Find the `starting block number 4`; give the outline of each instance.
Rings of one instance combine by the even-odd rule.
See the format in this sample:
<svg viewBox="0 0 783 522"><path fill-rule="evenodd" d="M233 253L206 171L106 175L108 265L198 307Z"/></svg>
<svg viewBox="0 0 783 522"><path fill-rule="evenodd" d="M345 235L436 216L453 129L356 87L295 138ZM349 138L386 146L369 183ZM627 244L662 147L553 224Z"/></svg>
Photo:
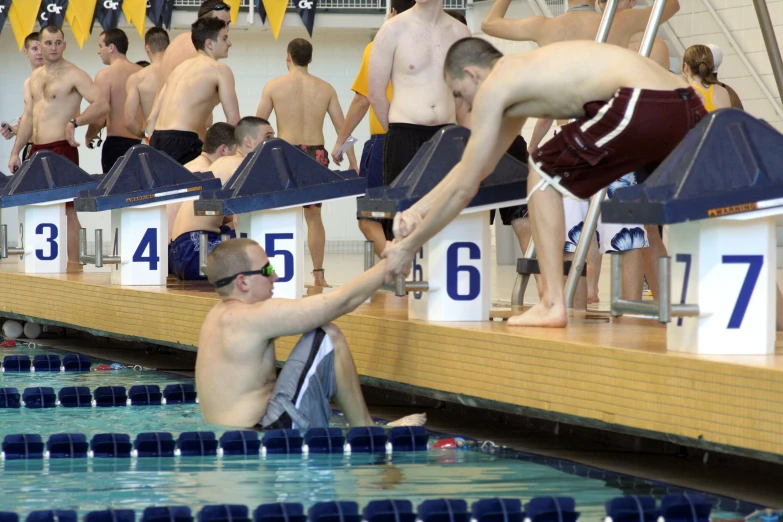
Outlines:
<svg viewBox="0 0 783 522"><path fill-rule="evenodd" d="M111 237L114 242L113 255L119 255L121 262L119 266L111 268L112 283L124 285L165 285L168 274L168 247L166 238L168 228L164 204L150 207L136 207L112 210L112 232Z"/></svg>
<svg viewBox="0 0 783 522"><path fill-rule="evenodd" d="M702 221L671 225L669 233L669 248L675 261L672 265L672 288L674 296L682 303L699 304L700 316L679 318L668 325L668 349L703 354L761 354L774 353L775 329L775 303L776 269L774 231L774 218L747 220L726 220Z"/></svg>
<svg viewBox="0 0 783 522"><path fill-rule="evenodd" d="M489 259L490 246L488 217L485 211L460 216L422 247L414 260L412 275L414 281L429 281L430 292L414 292L409 299L409 318L432 321L480 321L489 319L491 270ZM466 236L476 241L463 241Z"/></svg>

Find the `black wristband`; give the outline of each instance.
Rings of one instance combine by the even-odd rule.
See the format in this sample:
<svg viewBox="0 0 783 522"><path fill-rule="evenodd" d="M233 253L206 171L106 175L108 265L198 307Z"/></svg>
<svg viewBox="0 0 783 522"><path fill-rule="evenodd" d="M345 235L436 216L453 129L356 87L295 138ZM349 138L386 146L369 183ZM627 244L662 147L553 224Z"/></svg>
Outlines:
<svg viewBox="0 0 783 522"><path fill-rule="evenodd" d="M77 123L76 118L72 118L74 119L69 120L69 123L73 124L74 128L78 128L79 125Z"/></svg>

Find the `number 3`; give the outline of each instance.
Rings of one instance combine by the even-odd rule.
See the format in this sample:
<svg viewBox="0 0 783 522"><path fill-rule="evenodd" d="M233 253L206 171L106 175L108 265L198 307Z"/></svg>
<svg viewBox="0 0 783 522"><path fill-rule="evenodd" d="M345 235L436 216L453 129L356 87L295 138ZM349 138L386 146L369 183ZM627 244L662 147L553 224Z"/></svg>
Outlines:
<svg viewBox="0 0 783 522"><path fill-rule="evenodd" d="M49 255L44 255L43 249L36 249L35 253L37 258L43 261L47 261L56 259L58 255L58 243L54 240L58 238L58 229L54 224L48 223L40 223L35 230L36 235L43 235L45 227L49 229L49 237L45 240L50 246Z"/></svg>

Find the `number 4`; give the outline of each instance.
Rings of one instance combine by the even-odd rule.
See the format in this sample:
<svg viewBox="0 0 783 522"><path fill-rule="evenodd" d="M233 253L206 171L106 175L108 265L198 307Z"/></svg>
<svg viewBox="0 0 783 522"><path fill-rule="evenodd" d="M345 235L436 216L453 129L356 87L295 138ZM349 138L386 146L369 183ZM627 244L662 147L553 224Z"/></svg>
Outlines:
<svg viewBox="0 0 783 522"><path fill-rule="evenodd" d="M140 243L132 257L132 262L148 262L150 270L157 270L159 260L157 242L157 228L148 228L144 234ZM144 252L148 249L149 247L149 255L144 257Z"/></svg>

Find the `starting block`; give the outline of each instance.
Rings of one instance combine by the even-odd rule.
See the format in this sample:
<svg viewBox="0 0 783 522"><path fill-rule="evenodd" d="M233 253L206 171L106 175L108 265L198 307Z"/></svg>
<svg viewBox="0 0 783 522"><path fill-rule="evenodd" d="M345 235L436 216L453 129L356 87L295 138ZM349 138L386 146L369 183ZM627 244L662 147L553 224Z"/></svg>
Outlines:
<svg viewBox="0 0 783 522"><path fill-rule="evenodd" d="M671 268L671 288L661 290L667 333L667 346L671 350L703 354L773 354L775 350L775 314L776 268L775 216L783 214L783 136L769 125L739 110L725 109L712 113L687 135L644 185L619 189L611 200L602 204L604 221L618 223L633 222L668 225L669 253L674 262ZM613 314L642 312L634 302L616 300L613 294ZM679 304L670 304L669 291Z"/></svg>
<svg viewBox="0 0 783 522"><path fill-rule="evenodd" d="M478 321L489 320L491 301L491 268L489 210L499 207L526 203L528 167L506 153L492 174L481 183L478 193L461 214L423 246L415 257L411 281L398 280L396 292L399 296L411 291L414 297L409 300L409 318L430 321ZM464 127L453 125L442 129L421 147L410 163L390 186L369 189L365 198L359 201L359 217L392 219L396 213L408 209L438 184L460 160L471 132Z"/></svg>
<svg viewBox="0 0 783 522"><path fill-rule="evenodd" d="M67 264L67 242L66 203L73 201L80 191L96 187L103 175L91 176L66 158L45 149L35 153L9 181L4 175L5 185L0 193L0 207L5 208L17 207L19 218L19 247L8 248L6 224L0 230L0 258L5 258L9 255L19 255L19 272L37 274L66 273Z"/></svg>
<svg viewBox="0 0 783 522"><path fill-rule="evenodd" d="M324 167L301 150L280 139L272 139L265 142L247 157L221 190L202 192L200 199L194 202L195 214L202 216L219 216L238 215L238 237L247 237L256 241L263 247L276 270L279 280L275 284L275 297L302 298L304 287L304 243L302 206L330 200L355 198L366 191L366 178L361 178L352 172L336 172Z"/></svg>
<svg viewBox="0 0 783 522"><path fill-rule="evenodd" d="M196 199L201 190L220 188L221 182L210 173L192 173L166 155L146 145L136 145L118 160L97 188L80 192L74 203L77 211L92 212L111 210L111 224L114 236L114 250L111 256L104 256L102 249L102 229L96 229L95 255L88 255L86 251L86 232L83 228L80 240L80 261L84 264L91 263L98 267L108 264L117 265L117 269L112 271L112 283L124 285L165 285L168 272L168 228L166 204Z"/></svg>

